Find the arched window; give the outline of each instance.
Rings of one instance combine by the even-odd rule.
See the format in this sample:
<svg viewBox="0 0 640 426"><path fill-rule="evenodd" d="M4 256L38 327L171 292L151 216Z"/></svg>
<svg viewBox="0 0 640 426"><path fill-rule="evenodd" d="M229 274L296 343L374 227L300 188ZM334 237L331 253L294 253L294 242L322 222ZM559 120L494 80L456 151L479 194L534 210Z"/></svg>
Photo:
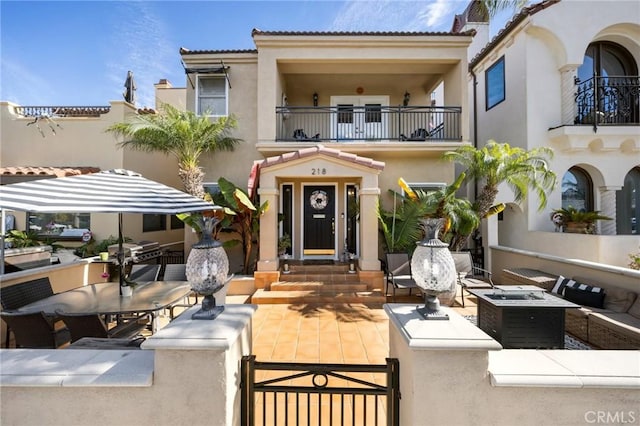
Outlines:
<svg viewBox="0 0 640 426"><path fill-rule="evenodd" d="M583 64L577 69L577 76L579 80L576 98L577 113L576 124L600 124L635 123L639 122L637 89L639 84L638 67L632 55L623 47L615 43L602 41L589 44L585 53Z"/></svg>
<svg viewBox="0 0 640 426"><path fill-rule="evenodd" d="M640 234L640 168L635 167L626 175L623 188L616 192L616 216L617 234Z"/></svg>
<svg viewBox="0 0 640 426"><path fill-rule="evenodd" d="M562 208L567 208L570 206L582 211L590 211L594 210L593 195L593 184L591 179L587 172L581 168L574 166L565 173L562 179Z"/></svg>

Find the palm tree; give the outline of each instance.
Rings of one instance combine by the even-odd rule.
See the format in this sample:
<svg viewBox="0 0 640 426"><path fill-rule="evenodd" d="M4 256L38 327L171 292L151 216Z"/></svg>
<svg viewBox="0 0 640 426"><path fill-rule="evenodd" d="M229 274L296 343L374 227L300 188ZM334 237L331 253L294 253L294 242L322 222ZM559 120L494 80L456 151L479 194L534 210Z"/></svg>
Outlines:
<svg viewBox="0 0 640 426"><path fill-rule="evenodd" d="M111 126L106 130L127 139L117 146L148 152L160 152L172 155L178 160L179 174L184 186L185 191L192 195L202 198L204 194L203 181L204 173L199 166L199 160L201 155L218 151L233 151L235 147L241 140L230 136L230 132L238 124L233 116L221 117L212 122L206 115L200 116L191 111L182 111L168 104L162 104L160 114L136 114L126 121Z"/></svg>
<svg viewBox="0 0 640 426"><path fill-rule="evenodd" d="M519 10L527 4L530 0L477 0L478 9L483 15L483 17L493 17L499 12L506 9L510 8L514 11Z"/></svg>
<svg viewBox="0 0 640 426"><path fill-rule="evenodd" d="M544 147L535 148L527 151L517 147L512 147L507 143L500 143L490 140L483 148L476 148L469 146L464 146L444 154L445 159L456 162L466 167L466 173L469 178L477 180L481 187L474 203L474 207L479 217L486 217L494 204L500 184L505 183L513 190L516 202L520 202L527 196L529 189L534 190L539 199L538 209L542 210L547 204L547 192L552 190L556 184L556 174L549 168L548 159L553 158L553 152L550 148Z"/></svg>

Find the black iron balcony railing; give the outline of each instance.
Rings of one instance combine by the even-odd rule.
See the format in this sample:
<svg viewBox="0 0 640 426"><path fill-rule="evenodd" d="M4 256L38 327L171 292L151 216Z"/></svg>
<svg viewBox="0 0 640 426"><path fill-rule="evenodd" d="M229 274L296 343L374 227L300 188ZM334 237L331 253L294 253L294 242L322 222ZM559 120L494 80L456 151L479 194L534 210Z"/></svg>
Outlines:
<svg viewBox="0 0 640 426"><path fill-rule="evenodd" d="M408 106L410 107L371 105L362 106L341 105L316 107L300 106L276 107L277 125L276 141L298 141L312 142L317 141L341 142L364 141L458 141L462 139L460 118L461 114L461 107Z"/></svg>
<svg viewBox="0 0 640 426"><path fill-rule="evenodd" d="M110 106L20 106L15 108L16 115L17 114L24 117L98 117L102 114L107 114L110 110Z"/></svg>
<svg viewBox="0 0 640 426"><path fill-rule="evenodd" d="M591 124L596 130L598 126L623 125L640 125L640 76L614 76L600 77L596 76L584 81L576 80L577 90L575 97L576 107L575 124Z"/></svg>

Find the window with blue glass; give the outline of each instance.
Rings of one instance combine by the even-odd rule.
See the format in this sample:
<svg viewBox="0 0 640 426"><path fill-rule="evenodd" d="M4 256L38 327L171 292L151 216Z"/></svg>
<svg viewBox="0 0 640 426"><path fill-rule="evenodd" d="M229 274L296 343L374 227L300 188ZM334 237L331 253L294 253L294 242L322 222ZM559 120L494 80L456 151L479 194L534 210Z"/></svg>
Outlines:
<svg viewBox="0 0 640 426"><path fill-rule="evenodd" d="M499 60L489 67L485 73L486 101L486 111L505 100L505 67L504 56L499 59Z"/></svg>

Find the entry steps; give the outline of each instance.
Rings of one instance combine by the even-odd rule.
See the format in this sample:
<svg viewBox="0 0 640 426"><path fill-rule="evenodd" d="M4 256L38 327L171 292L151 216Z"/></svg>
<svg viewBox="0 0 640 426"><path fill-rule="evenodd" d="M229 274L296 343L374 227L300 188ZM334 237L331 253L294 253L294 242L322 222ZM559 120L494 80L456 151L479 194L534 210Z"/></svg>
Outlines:
<svg viewBox="0 0 640 426"><path fill-rule="evenodd" d="M288 274L280 273L280 281L272 283L269 289L258 289L252 296L251 303L258 304L284 304L371 303L386 303L386 297L380 289L369 289L368 284L359 281L358 273L349 273L349 265L344 263L321 265L314 264L306 265L299 263L290 262Z"/></svg>

